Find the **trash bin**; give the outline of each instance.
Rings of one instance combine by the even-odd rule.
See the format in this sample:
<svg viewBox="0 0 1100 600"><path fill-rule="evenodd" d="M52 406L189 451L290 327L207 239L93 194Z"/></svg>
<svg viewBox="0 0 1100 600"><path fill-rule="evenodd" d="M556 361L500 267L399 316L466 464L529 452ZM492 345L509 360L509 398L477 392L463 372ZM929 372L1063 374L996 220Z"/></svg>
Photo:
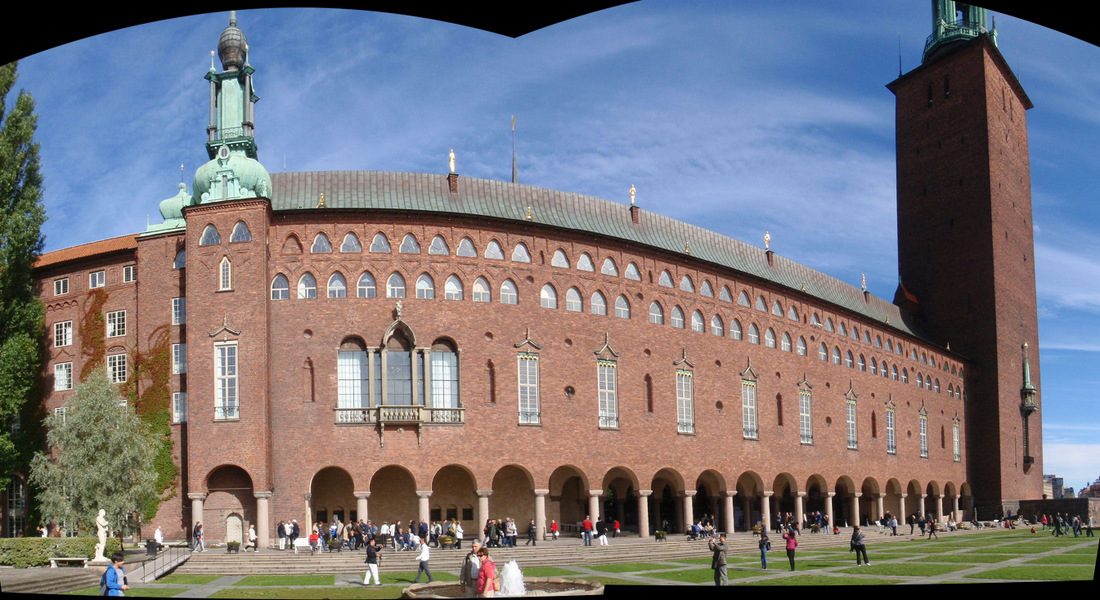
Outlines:
<svg viewBox="0 0 1100 600"><path fill-rule="evenodd" d="M146 539L146 551L147 555L151 556L155 556L157 553L157 542L153 539Z"/></svg>

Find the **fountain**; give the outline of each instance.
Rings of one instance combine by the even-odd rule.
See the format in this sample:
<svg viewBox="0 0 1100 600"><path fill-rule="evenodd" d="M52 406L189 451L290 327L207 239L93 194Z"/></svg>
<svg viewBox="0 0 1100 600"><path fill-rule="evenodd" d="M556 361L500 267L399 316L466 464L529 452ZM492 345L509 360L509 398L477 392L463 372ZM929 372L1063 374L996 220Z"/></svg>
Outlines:
<svg viewBox="0 0 1100 600"><path fill-rule="evenodd" d="M516 560L510 560L500 571L500 591L496 592L496 597L537 596L562 596L603 595L603 586L600 582L596 582L556 577L524 578ZM415 584L403 590L402 598L416 599L435 598L465 598L459 583L447 582L433 583L427 584Z"/></svg>

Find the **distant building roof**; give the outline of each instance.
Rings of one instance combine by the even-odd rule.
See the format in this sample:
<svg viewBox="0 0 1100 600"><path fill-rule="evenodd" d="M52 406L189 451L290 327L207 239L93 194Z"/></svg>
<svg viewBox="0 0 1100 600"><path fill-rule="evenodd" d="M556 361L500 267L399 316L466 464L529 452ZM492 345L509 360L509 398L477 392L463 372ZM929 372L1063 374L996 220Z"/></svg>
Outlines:
<svg viewBox="0 0 1100 600"><path fill-rule="evenodd" d="M40 269L62 263L120 251L137 249L136 235L131 234L62 249L40 255L34 263L33 268Z"/></svg>
<svg viewBox="0 0 1100 600"><path fill-rule="evenodd" d="M633 224L628 205L584 195L513 183L460 176L457 194L451 194L447 174L364 171L319 171L273 173L272 209L276 211L310 210L316 207L323 192L326 209L387 210L457 214L511 221L527 221L528 209L533 223L610 237L682 255L689 246L691 257L748 274L849 310L894 329L924 338L897 305L873 295L866 297L861 289L774 253L769 266L765 250L717 233L649 211L642 211L639 224Z"/></svg>

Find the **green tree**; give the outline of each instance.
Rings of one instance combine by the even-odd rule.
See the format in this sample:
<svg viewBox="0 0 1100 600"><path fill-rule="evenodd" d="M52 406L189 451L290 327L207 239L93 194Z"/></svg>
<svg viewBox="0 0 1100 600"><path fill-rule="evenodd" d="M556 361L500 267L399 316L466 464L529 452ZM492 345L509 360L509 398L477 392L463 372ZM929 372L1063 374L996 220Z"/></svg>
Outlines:
<svg viewBox="0 0 1100 600"><path fill-rule="evenodd" d="M30 453L36 445L29 440L26 430L13 433L13 425L19 421L21 414L33 414L23 411L37 396L38 376L42 369L43 307L35 292L31 268L43 245L41 227L46 218L41 202L41 177L39 171L39 146L34 141L37 119L33 97L25 91L20 91L13 103L7 98L17 78L17 63L0 66L0 227L0 489L6 488L14 471L26 469Z"/></svg>
<svg viewBox="0 0 1100 600"><path fill-rule="evenodd" d="M113 529L122 530L134 511L141 511L156 493L157 474L153 463L157 452L158 441L130 404L124 402L116 386L109 381L106 369L98 369L76 388L75 393L66 404L63 414L53 413L45 419L48 451L36 453L31 462L30 482L39 490L37 498L43 516L78 525L82 531L95 531L94 520L100 508L104 509Z"/></svg>

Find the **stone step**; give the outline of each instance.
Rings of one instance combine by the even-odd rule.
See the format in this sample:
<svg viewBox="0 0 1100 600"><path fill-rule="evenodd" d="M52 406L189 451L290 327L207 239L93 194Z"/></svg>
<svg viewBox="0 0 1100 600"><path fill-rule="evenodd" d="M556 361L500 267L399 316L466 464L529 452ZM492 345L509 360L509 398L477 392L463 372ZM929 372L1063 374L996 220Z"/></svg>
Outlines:
<svg viewBox="0 0 1100 600"><path fill-rule="evenodd" d="M13 594L59 594L93 586L98 586L100 574L94 571L80 568L61 567L47 571L43 569L40 573L44 572L45 576L5 583L3 590L4 595Z"/></svg>

